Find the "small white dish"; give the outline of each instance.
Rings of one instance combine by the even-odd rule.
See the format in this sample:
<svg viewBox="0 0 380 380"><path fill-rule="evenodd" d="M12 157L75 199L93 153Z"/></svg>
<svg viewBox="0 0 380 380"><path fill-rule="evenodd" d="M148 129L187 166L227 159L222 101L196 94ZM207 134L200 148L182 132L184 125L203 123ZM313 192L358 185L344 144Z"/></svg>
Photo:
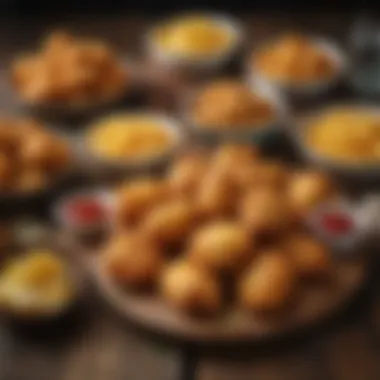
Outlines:
<svg viewBox="0 0 380 380"><path fill-rule="evenodd" d="M348 255L358 253L359 249L363 246L368 236L370 231L366 222L358 214L356 205L344 199L340 199L325 203L320 205L308 215L306 222L307 226L323 241L331 247L343 258Z"/></svg>
<svg viewBox="0 0 380 380"><path fill-rule="evenodd" d="M98 189L84 190L75 192L67 195L60 199L56 204L53 210L53 217L61 228L75 235L84 236L108 231L111 227L113 219L114 209L114 203L112 195L108 189ZM95 214L98 213L92 220L80 220L80 217L73 215L71 207L77 202L89 203L96 207Z"/></svg>
<svg viewBox="0 0 380 380"><path fill-rule="evenodd" d="M267 77L264 73L260 72L252 67L252 63L248 59L247 76L249 81L256 81L258 80L266 83L287 95L293 97L305 96L310 97L316 96L327 92L337 85L347 73L349 64L346 56L339 46L334 42L329 39L318 37L310 37L311 42L318 48L326 54L326 55L336 67L335 74L332 76L321 80L299 83L292 81L281 81Z"/></svg>
<svg viewBox="0 0 380 380"><path fill-rule="evenodd" d="M251 141L260 145L268 140L272 140L276 137L277 133L281 131L289 121L289 108L285 100L280 93L265 83L252 80L246 84L252 92L268 102L273 109L274 113L273 118L269 119L264 125L240 126L225 128L200 126L191 116L191 110L196 96L202 91L204 87L200 88L187 96L182 108L182 119L185 125L189 127L192 133L199 137L207 140L230 141L244 142Z"/></svg>
<svg viewBox="0 0 380 380"><path fill-rule="evenodd" d="M210 13L206 12L199 15L208 18L231 35L232 39L230 46L223 50L214 54L205 56L192 57L175 54L165 51L155 40L154 36L156 31L160 28L168 24L172 20L180 19L188 15L178 15L160 22L152 27L145 36L145 49L149 57L154 61L165 66L183 71L198 72L208 72L220 69L232 60L242 48L244 36L243 28L238 21L227 15L216 13Z"/></svg>
<svg viewBox="0 0 380 380"><path fill-rule="evenodd" d="M184 132L179 122L166 114L152 111L134 111L125 113L129 116L143 117L156 122L169 133L173 140L172 144L168 148L161 152L144 156L133 157L133 158L128 157L124 159L114 159L101 156L92 151L86 141L91 125L81 132L76 137L76 151L87 171L100 172L114 172L122 174L127 174L138 171L143 171L166 165L177 153L181 148L185 139ZM105 119L113 115L117 116L118 114L109 114ZM98 121L102 121L101 117ZM129 129L129 126L124 127Z"/></svg>

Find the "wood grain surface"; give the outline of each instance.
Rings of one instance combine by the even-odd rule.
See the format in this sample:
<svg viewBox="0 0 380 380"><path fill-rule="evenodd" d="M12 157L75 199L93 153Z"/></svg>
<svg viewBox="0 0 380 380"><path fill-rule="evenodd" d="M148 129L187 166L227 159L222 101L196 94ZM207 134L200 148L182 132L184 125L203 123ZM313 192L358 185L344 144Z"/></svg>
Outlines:
<svg viewBox="0 0 380 380"><path fill-rule="evenodd" d="M304 380L380 380L380 282L375 278L371 285L351 307L344 310L341 315L328 324L309 333L267 345L249 346L239 349L206 348L190 346L178 346L157 337L148 336L120 320L94 292L77 316L64 324L49 328L25 330L19 326L11 326L4 321L0 326L0 380L82 380L86 379L129 380ZM0 109L7 112L16 110L5 79L7 65L15 53L35 47L38 39L53 27L66 27L74 32L108 38L122 51L137 57L142 34L150 20L136 15L117 15L113 17L78 17L72 16L59 19L10 20L0 25L0 67L2 76L0 86ZM252 46L284 30L297 29L334 36L343 43L355 14L336 14L264 15L243 15L250 38L249 42ZM161 108L164 91L158 85L158 90L151 93L149 101ZM24 210L16 210L22 215Z"/></svg>

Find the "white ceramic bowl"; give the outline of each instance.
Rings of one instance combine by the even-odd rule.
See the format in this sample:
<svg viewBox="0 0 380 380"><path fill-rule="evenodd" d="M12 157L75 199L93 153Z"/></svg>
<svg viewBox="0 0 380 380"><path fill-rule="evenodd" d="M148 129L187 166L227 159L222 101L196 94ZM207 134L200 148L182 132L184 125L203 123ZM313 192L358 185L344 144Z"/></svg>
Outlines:
<svg viewBox="0 0 380 380"><path fill-rule="evenodd" d="M208 18L232 35L233 39L231 45L222 51L209 56L193 57L188 57L172 54L166 51L155 41L154 36L156 30L173 20L187 15L178 15L157 24L150 29L145 36L145 49L149 57L154 61L168 67L191 72L208 72L222 68L234 58L240 50L243 44L244 33L242 27L239 22L227 15L215 13L203 13L200 15Z"/></svg>
<svg viewBox="0 0 380 380"><path fill-rule="evenodd" d="M360 162L351 162L339 161L321 154L312 149L305 141L305 135L312 121L324 113L334 109L350 107L350 106L380 115L380 107L373 105L343 104L336 104L338 105L329 106L314 112L304 117L299 120L295 120L292 125L288 130L298 150L306 161L327 171L342 176L346 178L363 180L380 179L380 161Z"/></svg>
<svg viewBox="0 0 380 380"><path fill-rule="evenodd" d="M261 81L266 83L286 94L292 96L315 96L327 92L336 86L340 82L347 72L349 64L346 56L339 46L334 42L326 38L314 37L309 38L315 46L323 51L326 55L332 61L336 68L335 74L332 76L322 80L318 80L300 83L288 81L281 81L267 77L264 73L260 72L252 67L252 63L248 59L247 72L248 81Z"/></svg>
<svg viewBox="0 0 380 380"><path fill-rule="evenodd" d="M186 126L190 127L191 133L202 139L210 140L246 142L248 141L260 144L275 138L278 133L283 130L288 121L289 110L285 100L275 89L265 83L258 81L251 81L246 85L256 94L267 101L273 108L275 116L262 125L252 125L231 127L222 129L216 126L210 127L206 127L198 125L191 115L192 106L195 98L204 88L203 86L189 95L185 100L182 112L182 118Z"/></svg>
<svg viewBox="0 0 380 380"><path fill-rule="evenodd" d="M106 188L92 188L89 190L82 190L71 193L64 196L57 201L53 209L53 216L58 225L66 231L78 236L86 235L100 231L106 231L110 229L113 220L114 206L114 200L110 190ZM100 204L105 213L104 218L100 221L84 223L76 222L70 219L67 210L68 203L85 198L86 199L90 199Z"/></svg>
<svg viewBox="0 0 380 380"><path fill-rule="evenodd" d="M88 147L86 140L90 126L76 136L76 147L77 153L86 171L113 172L123 174L128 174L151 169L167 164L177 153L184 143L184 132L180 124L174 119L163 113L148 111L128 111L124 113L133 116L142 116L156 121L172 136L173 142L165 151L155 154L133 158L117 159L113 159L98 155ZM113 115L110 113L105 119ZM122 111L120 115L124 114ZM98 121L102 119L101 117Z"/></svg>

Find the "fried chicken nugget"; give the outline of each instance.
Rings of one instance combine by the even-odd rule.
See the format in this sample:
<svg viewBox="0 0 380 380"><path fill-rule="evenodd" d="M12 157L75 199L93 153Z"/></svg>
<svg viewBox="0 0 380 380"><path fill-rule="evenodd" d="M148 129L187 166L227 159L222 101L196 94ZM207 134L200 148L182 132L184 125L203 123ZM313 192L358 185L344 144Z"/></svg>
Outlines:
<svg viewBox="0 0 380 380"><path fill-rule="evenodd" d="M305 172L296 172L290 181L288 194L291 202L300 215L303 216L313 209L318 203L326 201L332 198L336 193L336 188L330 179L324 174L317 172Z"/></svg>
<svg viewBox="0 0 380 380"><path fill-rule="evenodd" d="M171 168L168 175L168 181L170 185L174 191L180 194L185 194L192 195L196 190L203 179L206 173L207 169L207 165L206 156L199 154L187 154L177 160Z"/></svg>
<svg viewBox="0 0 380 380"><path fill-rule="evenodd" d="M288 238L285 243L285 247L294 263L297 271L301 277L312 277L325 276L332 272L332 258L330 253L325 246L314 238L305 234L298 233Z"/></svg>
<svg viewBox="0 0 380 380"><path fill-rule="evenodd" d="M234 273L238 271L250 260L252 250L252 246L251 238L247 231L239 224L235 222L219 220L219 221L211 222L207 225L199 229L192 237L189 248L189 260L202 267L215 273Z"/></svg>
<svg viewBox="0 0 380 380"><path fill-rule="evenodd" d="M126 226L135 222L144 216L146 212L153 208L156 205L168 198L170 191L165 181L145 178L141 178L122 186L116 193L116 222L121 226Z"/></svg>
<svg viewBox="0 0 380 380"><path fill-rule="evenodd" d="M182 260L170 263L163 271L160 280L160 290L161 294L166 301L175 308L185 313L207 315L214 314L220 310L222 302L222 294L220 285L217 280L212 275L188 262Z"/></svg>
<svg viewBox="0 0 380 380"><path fill-rule="evenodd" d="M238 285L238 299L241 306L250 311L263 313L280 311L292 300L295 291L297 279L296 272L292 265L291 260L287 257L285 253L277 249L262 252L258 254L258 258L252 262L243 275Z"/></svg>
<svg viewBox="0 0 380 380"><path fill-rule="evenodd" d="M24 141L21 147L20 154L20 158L25 166L43 170L52 173L58 172L65 168L69 163L71 157L70 150L66 142L52 135L45 133L39 133L35 132L33 136Z"/></svg>
<svg viewBox="0 0 380 380"><path fill-rule="evenodd" d="M156 206L148 213L142 222L141 227L146 234L156 241L165 244L175 244L185 240L193 229L195 225L197 217L197 211L189 201L181 199L174 199Z"/></svg>
<svg viewBox="0 0 380 380"><path fill-rule="evenodd" d="M280 232L286 229L295 222L294 213L283 194L272 189L261 188L249 191L244 197L240 205L240 212L239 212L242 222L252 233L259 234L275 233Z"/></svg>
<svg viewBox="0 0 380 380"><path fill-rule="evenodd" d="M153 286L156 282L163 263L161 252L157 248L147 237L135 232L114 236L107 245L103 253L103 263L106 273L119 284L129 286L133 288L143 288Z"/></svg>

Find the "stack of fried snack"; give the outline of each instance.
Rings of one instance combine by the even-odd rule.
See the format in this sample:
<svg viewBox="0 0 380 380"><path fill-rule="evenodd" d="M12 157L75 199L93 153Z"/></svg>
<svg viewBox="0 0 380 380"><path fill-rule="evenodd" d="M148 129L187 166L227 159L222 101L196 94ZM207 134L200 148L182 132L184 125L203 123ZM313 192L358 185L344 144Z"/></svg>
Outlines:
<svg viewBox="0 0 380 380"><path fill-rule="evenodd" d="M282 163L262 158L251 147L227 145L219 148L213 153L194 152L183 155L172 166L165 177L159 179L142 178L127 182L118 189L116 194L117 226L114 234L104 248L102 264L105 271L116 283L134 290L149 289L156 290L168 304L182 312L190 314L214 314L222 310L227 303L258 313L269 313L278 312L297 301L296 293L310 282L304 279L326 279L331 277L333 266L332 258L326 247L303 228L303 217L318 203L336 195L336 190L330 180L320 173L291 170Z"/></svg>
<svg viewBox="0 0 380 380"><path fill-rule="evenodd" d="M62 32L54 32L46 41L40 50L34 54L16 59L12 66L12 82L16 90L24 101L34 103L85 104L113 99L124 93L127 77L122 63L107 44L97 40L79 39Z"/></svg>
<svg viewBox="0 0 380 380"><path fill-rule="evenodd" d="M261 127L266 125L276 117L273 105L267 100L249 89L244 83L231 79L220 79L214 81L206 86L195 98L191 112L191 116L196 123L201 127L216 129L225 129Z"/></svg>
<svg viewBox="0 0 380 380"><path fill-rule="evenodd" d="M71 159L70 149L66 142L38 123L30 119L10 118L4 118L0 120L0 192L27 192L42 189L50 184L67 169Z"/></svg>
<svg viewBox="0 0 380 380"><path fill-rule="evenodd" d="M286 35L279 39L265 46L257 52L252 55L252 63L254 68L264 75L272 79L288 82L301 83L317 81L331 78L337 71L336 63L331 58L316 42L311 39L304 36L295 34L296 35Z"/></svg>

